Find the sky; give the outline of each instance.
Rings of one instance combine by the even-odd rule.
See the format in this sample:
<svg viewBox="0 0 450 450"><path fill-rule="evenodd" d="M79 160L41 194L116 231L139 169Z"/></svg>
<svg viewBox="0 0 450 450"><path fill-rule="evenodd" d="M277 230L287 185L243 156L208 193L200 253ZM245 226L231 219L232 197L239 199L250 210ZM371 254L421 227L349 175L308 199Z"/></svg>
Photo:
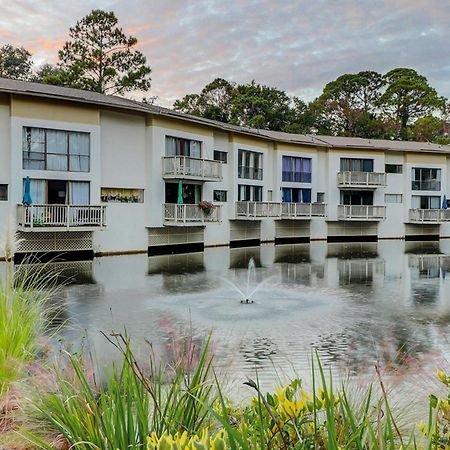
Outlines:
<svg viewBox="0 0 450 450"><path fill-rule="evenodd" d="M57 62L57 51L67 39L69 27L93 9L98 8L115 12L123 29L139 39L138 47L146 56L152 71L152 88L148 95L158 97L157 103L170 107L176 99L201 90L203 86L217 77L240 83L254 81L284 90L291 96L299 96L307 102L319 95L326 83L345 73L353 73L363 70L373 70L383 73L395 67L411 67L427 77L430 83L440 94L450 98L450 0L127 0L78 0L66 1L44 0L0 0L0 45L7 43L24 47L31 51L37 64Z"/></svg>

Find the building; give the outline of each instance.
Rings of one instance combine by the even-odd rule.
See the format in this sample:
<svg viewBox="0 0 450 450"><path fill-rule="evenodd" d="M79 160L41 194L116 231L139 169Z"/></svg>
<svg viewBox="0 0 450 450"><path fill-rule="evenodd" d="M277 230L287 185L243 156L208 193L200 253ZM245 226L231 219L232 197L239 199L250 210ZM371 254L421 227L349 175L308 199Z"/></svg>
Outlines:
<svg viewBox="0 0 450 450"><path fill-rule="evenodd" d="M321 240L331 242L388 239L437 239L450 237L450 210L442 208L450 192L450 147L427 143L300 135L251 129L220 123L125 99L72 89L4 79L0 79L0 214L3 237L11 230L18 233L17 257L32 252L52 255L63 252L69 257L144 252L155 254L196 250L211 246L243 246L269 242L282 243ZM24 188L29 189L32 205L22 205ZM200 201L212 202L215 207L200 209Z"/></svg>

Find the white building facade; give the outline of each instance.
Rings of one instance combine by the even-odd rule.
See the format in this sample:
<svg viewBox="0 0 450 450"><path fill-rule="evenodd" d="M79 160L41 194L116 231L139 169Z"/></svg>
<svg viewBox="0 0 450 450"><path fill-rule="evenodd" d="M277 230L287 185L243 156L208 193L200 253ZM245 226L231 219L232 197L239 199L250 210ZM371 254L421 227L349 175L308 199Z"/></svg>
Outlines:
<svg viewBox="0 0 450 450"><path fill-rule="evenodd" d="M190 251L217 246L238 247L270 242L278 244L319 240L331 242L362 242L390 239L420 240L450 238L450 209L446 209L449 190L450 147L436 144L318 136L305 136L243 128L211 121L115 97L57 87L0 79L0 213L3 240L8 242L12 233L19 233L15 254L64 254L68 258L144 252L155 254ZM32 202L22 203L27 192ZM1 250L0 257L6 257L9 250Z"/></svg>

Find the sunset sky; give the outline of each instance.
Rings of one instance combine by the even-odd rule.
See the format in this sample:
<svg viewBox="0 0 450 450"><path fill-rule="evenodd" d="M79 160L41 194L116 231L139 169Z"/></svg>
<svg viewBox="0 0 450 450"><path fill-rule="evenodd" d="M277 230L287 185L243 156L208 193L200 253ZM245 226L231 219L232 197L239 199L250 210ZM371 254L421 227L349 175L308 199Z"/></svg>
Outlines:
<svg viewBox="0 0 450 450"><path fill-rule="evenodd" d="M24 46L32 52L37 63L56 62L57 51L67 38L68 28L94 8L114 11L118 17L120 25L139 39L139 48L146 55L153 72L151 95L158 96L158 103L168 106L187 93L197 92L208 82L218 77L238 82L255 81L285 90L289 94L311 100L320 93L324 84L342 74L368 69L384 72L395 67L411 67L425 75L440 94L450 97L450 0L225 0L128 0L79 0L65 1L43 0L0 0L0 45L6 43Z"/></svg>

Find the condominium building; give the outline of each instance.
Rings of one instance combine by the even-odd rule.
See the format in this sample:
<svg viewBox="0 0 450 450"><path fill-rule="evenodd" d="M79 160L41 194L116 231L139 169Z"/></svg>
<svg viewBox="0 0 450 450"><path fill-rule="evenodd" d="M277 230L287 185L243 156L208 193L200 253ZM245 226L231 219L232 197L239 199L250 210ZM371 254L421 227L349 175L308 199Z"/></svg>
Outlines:
<svg viewBox="0 0 450 450"><path fill-rule="evenodd" d="M245 246L268 242L282 243L321 240L330 242L347 241L374 241L380 239L437 239L450 237L450 210L446 207L450 184L450 147L437 144L294 134L252 129L221 123L134 101L84 91L0 78L0 214L3 240L17 231L16 256L28 253L64 254L69 257L142 252L153 254L198 250L210 246Z"/></svg>

